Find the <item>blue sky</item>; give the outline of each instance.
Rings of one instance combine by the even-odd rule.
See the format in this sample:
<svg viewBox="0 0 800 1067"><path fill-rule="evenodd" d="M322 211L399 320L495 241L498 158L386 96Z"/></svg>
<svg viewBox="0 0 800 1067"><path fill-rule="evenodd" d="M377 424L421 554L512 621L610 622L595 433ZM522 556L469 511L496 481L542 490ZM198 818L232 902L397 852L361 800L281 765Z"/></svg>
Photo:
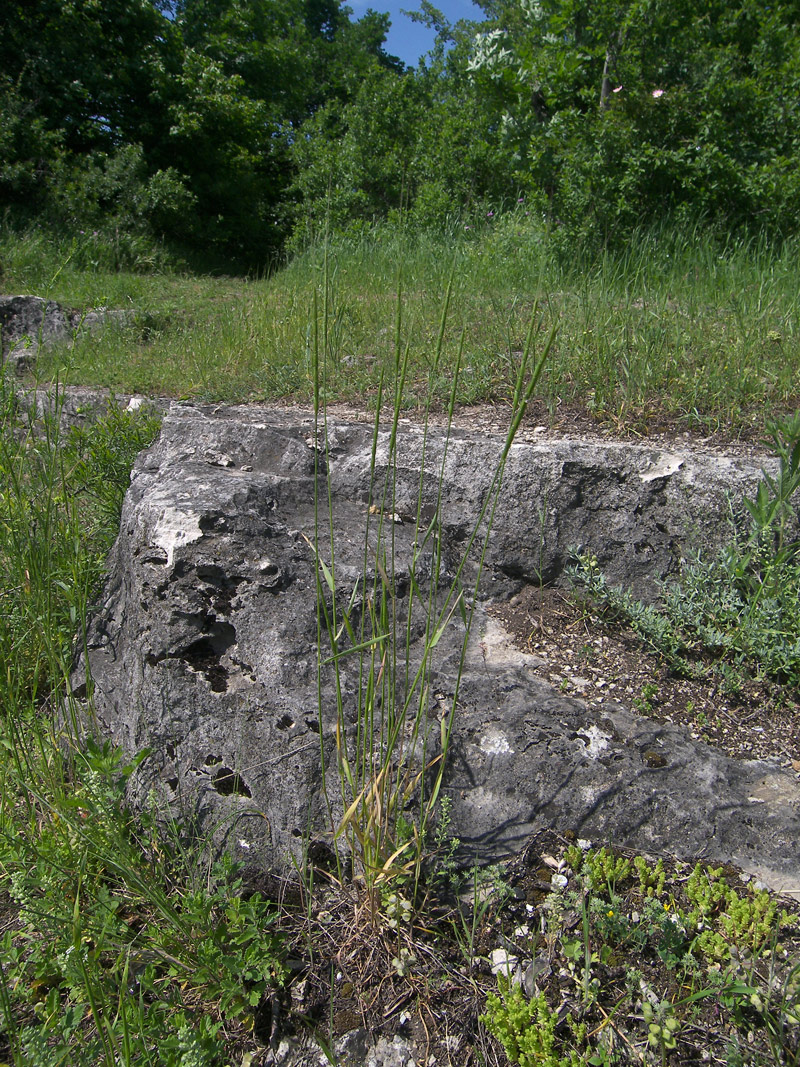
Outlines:
<svg viewBox="0 0 800 1067"><path fill-rule="evenodd" d="M347 0L348 4L353 10L354 18L360 18L369 7L381 13L386 12L390 14L392 25L384 48L388 53L399 57L407 64L416 66L418 59L432 47L436 34L424 26L415 23L401 13L401 9L416 10L420 7L417 0L356 0ZM434 4L450 22L466 19L478 20L483 18L483 11L468 0L433 0Z"/></svg>

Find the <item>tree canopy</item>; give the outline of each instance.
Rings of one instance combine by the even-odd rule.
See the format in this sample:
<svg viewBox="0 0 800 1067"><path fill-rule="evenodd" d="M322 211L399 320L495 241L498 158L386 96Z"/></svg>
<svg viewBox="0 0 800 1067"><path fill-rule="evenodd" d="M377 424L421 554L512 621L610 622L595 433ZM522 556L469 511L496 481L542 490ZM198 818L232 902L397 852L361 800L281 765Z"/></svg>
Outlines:
<svg viewBox="0 0 800 1067"><path fill-rule="evenodd" d="M229 262L243 269L263 266L291 240L300 245L326 227L345 229L401 216L419 226L446 226L487 204L519 198L573 238L604 245L624 241L634 225L666 218L701 218L720 228L751 228L782 236L796 230L800 211L800 16L795 2L652 0L483 0L485 22L452 24L427 0L415 16L437 30L437 45L415 71L385 53L389 16L370 10L357 22L341 0L7 0L0 15L0 203L10 221L43 220L53 226L113 230L121 259L132 259L149 242Z"/></svg>

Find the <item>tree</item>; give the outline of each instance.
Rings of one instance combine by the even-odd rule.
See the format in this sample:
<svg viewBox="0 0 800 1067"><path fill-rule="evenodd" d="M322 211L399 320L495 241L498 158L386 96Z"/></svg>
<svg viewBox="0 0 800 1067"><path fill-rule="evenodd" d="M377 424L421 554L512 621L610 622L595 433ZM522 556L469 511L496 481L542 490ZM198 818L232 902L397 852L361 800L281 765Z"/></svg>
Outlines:
<svg viewBox="0 0 800 1067"><path fill-rule="evenodd" d="M157 88L174 68L175 30L157 1L139 0L5 0L0 27L0 69L48 130L59 130L67 151L110 150L122 143L136 141L150 142L163 134Z"/></svg>
<svg viewBox="0 0 800 1067"><path fill-rule="evenodd" d="M106 227L158 238L248 267L264 265L278 250L288 227L286 197L293 175L291 148L300 126L331 99L346 103L373 67L399 71L403 65L382 51L389 18L371 11L355 24L339 0L8 0L0 15L0 150L0 197L16 219L36 213L51 225Z"/></svg>
<svg viewBox="0 0 800 1067"><path fill-rule="evenodd" d="M678 0L523 0L486 5L493 17L476 35L468 69L480 94L493 100L518 161L517 179L568 227L602 242L623 240L634 224L676 213L702 215L721 226L758 225L780 233L796 226L798 202L798 123L800 103L800 16L795 5L783 1L765 8L754 0L716 0L700 5Z"/></svg>

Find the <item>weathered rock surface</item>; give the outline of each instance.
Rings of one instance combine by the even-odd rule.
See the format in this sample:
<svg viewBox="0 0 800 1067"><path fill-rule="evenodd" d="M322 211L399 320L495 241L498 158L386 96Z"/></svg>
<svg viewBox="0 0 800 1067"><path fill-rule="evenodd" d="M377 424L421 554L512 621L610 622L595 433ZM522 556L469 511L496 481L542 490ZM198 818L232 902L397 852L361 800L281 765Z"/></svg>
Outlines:
<svg viewBox="0 0 800 1067"><path fill-rule="evenodd" d="M334 1054L336 1063L350 1067L414 1067L425 1062L424 1056L409 1039L396 1035L391 1038L370 1035L360 1027L336 1039L331 1050ZM283 1039L276 1049L267 1051L266 1063L273 1067L326 1067L331 1061L329 1056L308 1034L296 1040Z"/></svg>
<svg viewBox="0 0 800 1067"><path fill-rule="evenodd" d="M47 344L67 343L79 331L91 331L112 323L121 326L130 320L130 312L100 308L85 312L64 308L55 302L28 295L5 296L0 294L0 348L3 358L8 360L20 370L25 369L35 358L40 343Z"/></svg>
<svg viewBox="0 0 800 1067"><path fill-rule="evenodd" d="M336 705L329 669L323 671L318 711L316 570L309 539L314 540L315 439L312 419L270 409L199 409L175 405L167 416L159 442L138 459L112 556L105 600L89 631L89 655L98 727L129 753L151 748L131 788L139 801L153 788L221 846L281 873L308 846L331 847L331 816L324 793L321 760L327 764L334 820L339 809L335 770ZM523 581L558 580L573 545L595 552L610 578L649 595L689 546L718 544L725 535L726 495L751 491L760 474L757 465L730 457L663 452L653 447L564 441L517 443L512 449L485 561L482 590L460 683L445 790L452 800L453 829L467 850L487 860L511 853L543 825L651 851L735 862L776 888L800 888L800 783L774 763L732 760L689 737L683 730L637 717L617 704L588 708L531 676L531 658L515 649L490 610L492 598L509 596ZM330 424L327 452L317 440L319 467L328 467L339 600L348 601L375 530L388 448L386 434L376 441L376 477L370 479L371 428L362 424ZM453 574L490 485L503 442L454 431L448 445L435 433L427 438L422 496L426 515L435 510L439 470L443 470L440 534L445 573ZM420 429L408 424L401 432L394 503L395 591L399 604L407 601L424 439ZM436 650L429 699L428 759L437 751L440 716L448 710L458 680L462 631L457 615ZM346 717L355 708L359 683L355 659L341 663ZM320 553L331 559L323 475ZM421 622L413 619L411 660L420 655ZM368 569L374 569L374 547L367 552Z"/></svg>

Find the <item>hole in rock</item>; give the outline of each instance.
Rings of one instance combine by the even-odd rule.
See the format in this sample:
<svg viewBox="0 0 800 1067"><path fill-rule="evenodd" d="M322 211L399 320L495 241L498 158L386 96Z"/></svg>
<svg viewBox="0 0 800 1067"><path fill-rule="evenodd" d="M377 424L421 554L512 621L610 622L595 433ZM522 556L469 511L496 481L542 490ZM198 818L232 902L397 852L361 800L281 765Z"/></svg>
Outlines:
<svg viewBox="0 0 800 1067"><path fill-rule="evenodd" d="M205 764L208 766L214 766L220 764L223 758L218 755L209 753L205 759Z"/></svg>
<svg viewBox="0 0 800 1067"><path fill-rule="evenodd" d="M166 550L152 550L142 556L142 563L149 564L160 566L165 566L168 560L168 556Z"/></svg>
<svg viewBox="0 0 800 1067"><path fill-rule="evenodd" d="M232 601L244 579L239 575L227 573L221 566L214 564L199 564L196 569L196 575L198 579L210 587L207 591L216 611L226 614L230 611Z"/></svg>
<svg viewBox="0 0 800 1067"><path fill-rule="evenodd" d="M167 786L174 792L177 790L178 784L178 780L177 776L172 778L168 778L166 781Z"/></svg>
<svg viewBox="0 0 800 1067"><path fill-rule="evenodd" d="M332 848L325 842L320 840L313 840L309 843L307 852L308 862L317 869L331 871L335 870L337 865L337 859L336 854Z"/></svg>
<svg viewBox="0 0 800 1067"><path fill-rule="evenodd" d="M221 655L236 641L236 629L229 623L215 620L205 635L197 639L178 652L177 656L194 669L204 673L213 691L224 692L227 688L228 670L219 663Z"/></svg>
<svg viewBox="0 0 800 1067"><path fill-rule="evenodd" d="M276 725L279 729L288 729L294 726L294 721L288 713L286 713L277 720Z"/></svg>
<svg viewBox="0 0 800 1067"><path fill-rule="evenodd" d="M302 837L302 832L298 829L296 828L292 830L292 835L294 838L298 838Z"/></svg>
<svg viewBox="0 0 800 1067"><path fill-rule="evenodd" d="M165 748L166 754L170 760L175 760L176 756L176 749L172 742L167 742Z"/></svg>
<svg viewBox="0 0 800 1067"><path fill-rule="evenodd" d="M202 533L217 532L226 532L229 528L229 518L221 513L211 514L200 516L198 524Z"/></svg>
<svg viewBox="0 0 800 1067"><path fill-rule="evenodd" d="M229 578L226 572L220 565L207 563L197 565L196 572L198 578L207 583L225 587L239 585L239 579L234 576Z"/></svg>
<svg viewBox="0 0 800 1067"><path fill-rule="evenodd" d="M228 670L218 662L212 652L205 655L197 654L191 659L190 666L204 674L213 692L226 692L228 687Z"/></svg>
<svg viewBox="0 0 800 1067"><path fill-rule="evenodd" d="M208 649L219 657L236 642L236 630L230 623L214 619L211 623L205 623L203 636L192 642L176 654L187 661L191 656L194 649L201 647L204 651Z"/></svg>
<svg viewBox="0 0 800 1067"><path fill-rule="evenodd" d="M226 796L237 795L249 798L252 796L251 790L238 772L223 766L214 774L212 780L215 790L221 795Z"/></svg>

